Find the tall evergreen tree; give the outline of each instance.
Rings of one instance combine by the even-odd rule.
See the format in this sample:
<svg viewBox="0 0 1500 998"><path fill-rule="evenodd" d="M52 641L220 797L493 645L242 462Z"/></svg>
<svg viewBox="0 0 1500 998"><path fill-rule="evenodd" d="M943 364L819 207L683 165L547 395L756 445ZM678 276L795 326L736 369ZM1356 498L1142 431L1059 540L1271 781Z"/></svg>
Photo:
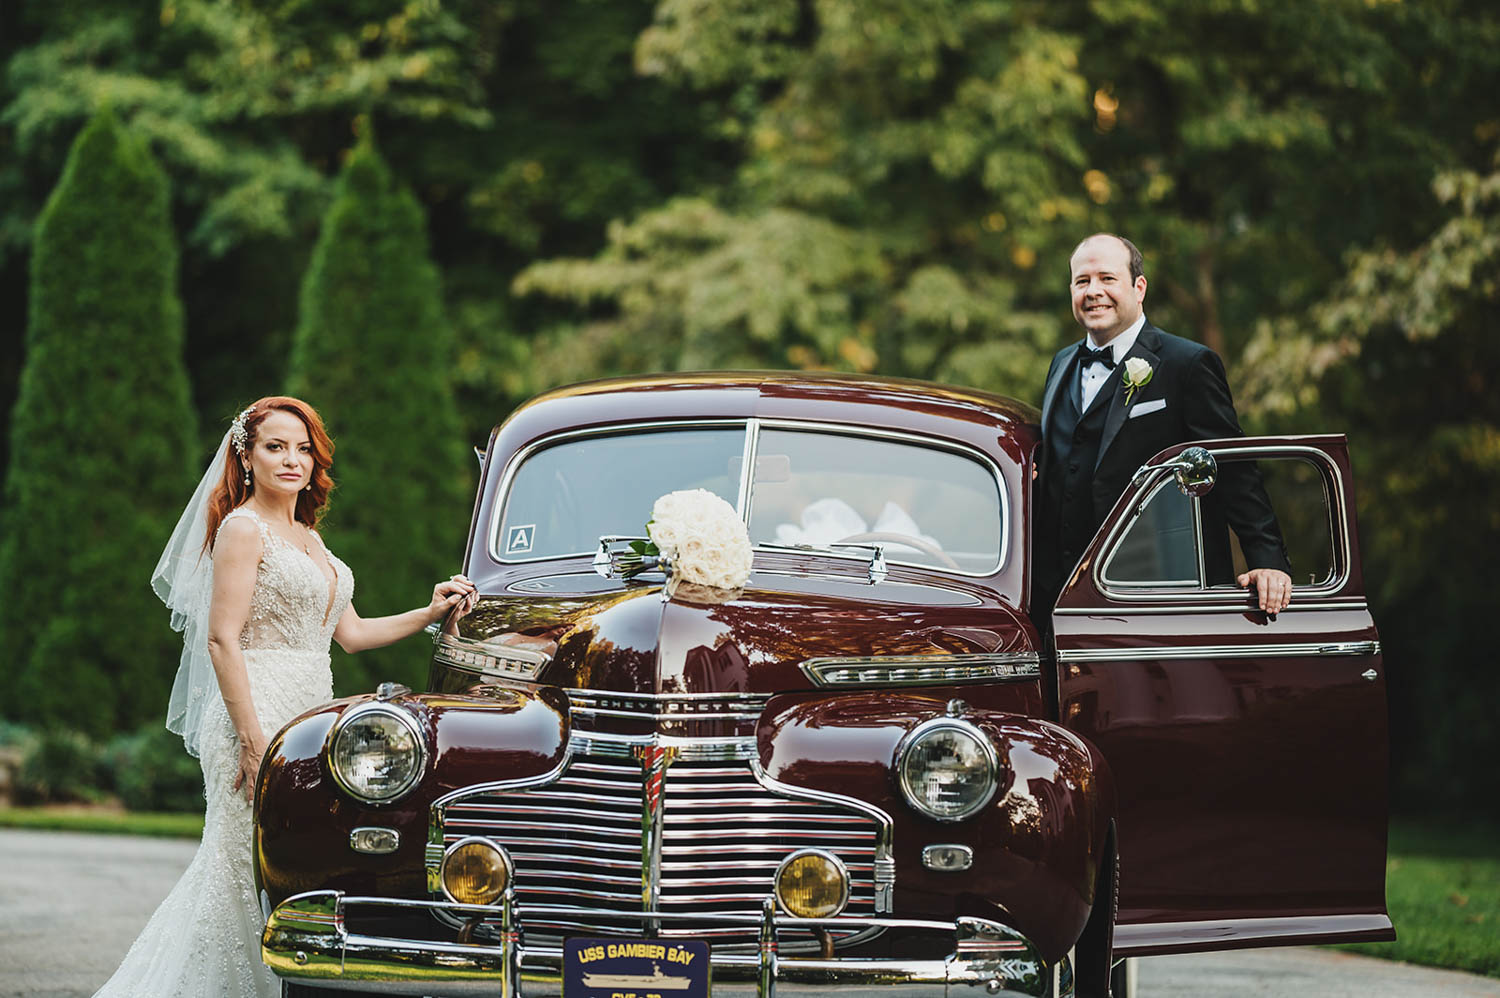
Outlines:
<svg viewBox="0 0 1500 998"><path fill-rule="evenodd" d="M434 583L459 570L471 501L467 462L458 412L448 383L454 338L443 314L439 274L429 256L423 212L411 193L398 185L368 139L355 148L342 172L302 289L300 322L294 338L289 391L315 405L324 415L337 446L332 474L337 484L326 529L328 543L357 574L356 604L366 616L399 612L426 600ZM420 643L410 641L335 664L337 688L353 693L390 679L418 685L426 676L427 653Z"/></svg>
<svg viewBox="0 0 1500 998"><path fill-rule="evenodd" d="M128 134L108 110L97 115L74 141L64 172L35 228L25 359L11 426L10 463L0 530L0 649L4 649L0 699L8 716L74 727L99 735L162 715L179 648L148 582L154 564L191 489L195 423L184 361L181 308L177 291L178 255L170 219L166 179L142 141Z"/></svg>

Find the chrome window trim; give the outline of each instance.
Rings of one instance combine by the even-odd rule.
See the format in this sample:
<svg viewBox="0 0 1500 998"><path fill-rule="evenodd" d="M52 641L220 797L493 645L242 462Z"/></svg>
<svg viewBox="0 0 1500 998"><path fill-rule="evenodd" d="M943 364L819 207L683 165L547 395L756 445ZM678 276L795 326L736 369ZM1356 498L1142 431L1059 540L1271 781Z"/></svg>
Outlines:
<svg viewBox="0 0 1500 998"><path fill-rule="evenodd" d="M499 485L489 527L488 554L492 560L501 565L535 564L569 559L592 554L594 549L536 558L508 559L501 556L500 535L509 494L516 474L527 459L540 450L578 439L626 434L639 431L650 432L689 429L733 429L745 427L747 420L741 417L629 422L558 432L533 441L516 452L506 464ZM650 510L642 513L649 518Z"/></svg>
<svg viewBox="0 0 1500 998"><path fill-rule="evenodd" d="M532 558L510 559L501 556L500 536L509 494L521 465L538 451L574 440L633 433L679 430L745 428L746 441L742 448L741 481L736 510L748 528L753 513L753 462L758 455L760 430L767 428L887 440L943 450L976 461L990 476L998 494L1000 509L999 550L994 568L973 572L888 557L890 562L930 572L976 579L989 579L1002 572L1010 562L1012 521L1007 481L998 464L982 451L965 443L904 431L809 420L769 419L754 417L737 417L633 422L565 431L532 441L516 452L504 466L488 529L488 555L499 565L537 564L592 555L591 550ZM846 560L868 560L868 556L812 549L816 557Z"/></svg>
<svg viewBox="0 0 1500 998"><path fill-rule="evenodd" d="M1311 446L1287 444L1283 446L1267 445L1239 448L1208 448L1216 459L1279 458L1305 458L1318 467L1330 492L1330 536L1334 549L1334 571L1328 581L1316 586L1293 587L1293 602L1338 594L1348 582L1351 549L1348 525L1348 509L1342 477L1336 464L1324 451ZM1117 584L1107 585L1102 578L1102 566L1112 558L1127 526L1135 520L1137 514L1132 512L1115 523L1101 548L1106 554L1091 566L1092 581L1101 594L1117 602L1131 604L1162 603L1212 603L1218 608L1244 610L1245 592L1237 588L1174 589L1158 586L1147 592L1123 591ZM1158 479L1169 474L1171 469L1161 468L1136 488L1136 496L1155 487ZM1201 542L1201 521L1198 527Z"/></svg>
<svg viewBox="0 0 1500 998"><path fill-rule="evenodd" d="M1309 657L1380 655L1381 646L1379 641L1326 642L1271 644L1208 645L1194 646L1183 645L1076 649L1058 649L1058 662L1085 662L1114 661L1122 659L1143 660Z"/></svg>
<svg viewBox="0 0 1500 998"><path fill-rule="evenodd" d="M416 719L410 712L388 701L367 701L345 711L331 727L322 747L322 755L325 767L336 786L352 799L368 806L381 807L397 802L421 782L427 770L429 759L427 739ZM339 737L349 724L363 716L377 713L392 717L409 732L416 747L417 763L412 779L398 791L382 798L371 798L349 787L333 761L333 751Z"/></svg>
<svg viewBox="0 0 1500 998"><path fill-rule="evenodd" d="M800 664L801 670L816 687L860 686L909 686L1032 679L1040 676L1040 660L1037 652L1022 652L828 657L809 658ZM841 671L858 670L855 676L841 675ZM917 675L902 675L914 669Z"/></svg>
<svg viewBox="0 0 1500 998"><path fill-rule="evenodd" d="M749 517L749 507L751 500L756 457L757 457L760 420L752 417L745 421L745 440L742 450L741 481L736 504L736 511L748 529Z"/></svg>

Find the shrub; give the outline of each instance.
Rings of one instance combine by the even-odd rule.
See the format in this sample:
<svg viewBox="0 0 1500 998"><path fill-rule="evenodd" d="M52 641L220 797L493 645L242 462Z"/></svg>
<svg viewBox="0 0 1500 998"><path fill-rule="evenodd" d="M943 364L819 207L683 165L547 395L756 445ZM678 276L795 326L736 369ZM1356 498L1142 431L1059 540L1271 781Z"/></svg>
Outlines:
<svg viewBox="0 0 1500 998"><path fill-rule="evenodd" d="M337 442L333 476L339 485L326 523L328 544L356 573L356 602L365 617L399 612L427 602L433 584L460 569L470 508L469 465L456 406L448 383L453 336L443 314L438 273L428 255L423 212L414 197L397 183L368 140L351 154L325 219L302 291L299 325L295 335L289 391L318 406ZM427 652L416 640L335 662L336 685L341 692L367 691L382 680L397 680L418 688L426 677Z"/></svg>
<svg viewBox="0 0 1500 998"><path fill-rule="evenodd" d="M84 735L78 732L58 729L44 732L34 741L23 759L17 779L17 797L23 803L97 802L105 798L108 775L100 750Z"/></svg>
<svg viewBox="0 0 1500 998"><path fill-rule="evenodd" d="M152 566L192 488L195 430L183 353L181 309L177 294L177 256L164 177L146 148L104 111L87 124L72 146L65 170L35 227L24 360L10 431L9 467L0 514L0 644L7 662L0 674L0 711L48 726L71 726L99 736L161 716L180 646L148 584Z"/></svg>
<svg viewBox="0 0 1500 998"><path fill-rule="evenodd" d="M126 807L135 811L170 812L196 812L204 809L203 777L198 761L185 753L181 738L160 724L148 724L133 733L117 737L110 745L106 756L111 769L113 788Z"/></svg>

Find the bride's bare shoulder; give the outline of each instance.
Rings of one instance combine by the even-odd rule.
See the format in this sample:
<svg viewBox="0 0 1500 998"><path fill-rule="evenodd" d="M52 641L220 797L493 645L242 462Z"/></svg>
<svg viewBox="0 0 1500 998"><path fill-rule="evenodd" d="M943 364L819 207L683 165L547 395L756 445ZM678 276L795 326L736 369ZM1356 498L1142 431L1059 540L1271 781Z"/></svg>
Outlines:
<svg viewBox="0 0 1500 998"><path fill-rule="evenodd" d="M218 527L214 547L214 558L215 562L241 557L257 557L263 545L262 533L259 522L253 515L237 509L228 514Z"/></svg>

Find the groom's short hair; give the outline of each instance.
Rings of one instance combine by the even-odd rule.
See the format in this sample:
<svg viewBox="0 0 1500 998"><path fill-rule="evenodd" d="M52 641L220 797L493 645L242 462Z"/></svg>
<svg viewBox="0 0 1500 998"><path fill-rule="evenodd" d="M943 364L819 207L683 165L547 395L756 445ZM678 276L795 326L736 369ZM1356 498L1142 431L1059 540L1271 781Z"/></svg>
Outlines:
<svg viewBox="0 0 1500 998"><path fill-rule="evenodd" d="M1069 260L1075 255L1084 243L1096 238L1109 238L1114 239L1121 243L1127 251L1130 279L1132 283L1144 275L1144 260L1141 251L1129 239L1112 232L1100 231L1087 236L1078 243L1070 255Z"/></svg>

